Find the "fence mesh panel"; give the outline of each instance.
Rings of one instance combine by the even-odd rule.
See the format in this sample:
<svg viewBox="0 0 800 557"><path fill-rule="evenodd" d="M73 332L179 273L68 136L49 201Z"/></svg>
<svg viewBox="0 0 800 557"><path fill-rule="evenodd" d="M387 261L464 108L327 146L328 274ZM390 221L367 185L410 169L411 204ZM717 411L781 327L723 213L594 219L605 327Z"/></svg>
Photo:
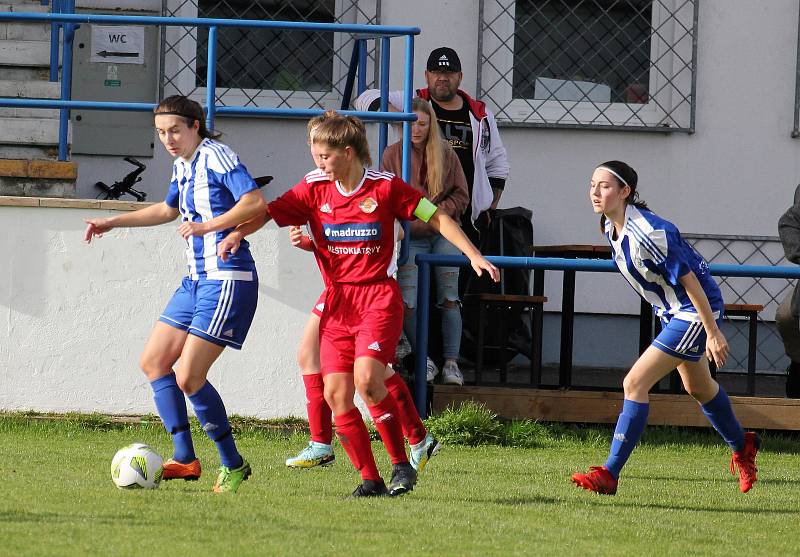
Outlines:
<svg viewBox="0 0 800 557"><path fill-rule="evenodd" d="M694 127L694 95L696 63L697 0L481 0L479 67L479 94L493 106L499 121L520 125L551 127L591 127L692 132Z"/></svg>
<svg viewBox="0 0 800 557"><path fill-rule="evenodd" d="M783 371L789 363L774 321L776 309L785 296L792 292L797 281L784 279L740 277L716 277L726 303L751 304L761 304L765 308L759 315L757 369L778 372ZM768 266L791 265L786 259L779 238L762 236L729 236L690 234L683 234L684 238L710 263L758 265ZM745 321L738 321L734 327L730 322L723 331L728 338L729 344L740 348L731 352L731 362L725 365L726 369L747 369L747 327Z"/></svg>
<svg viewBox="0 0 800 557"><path fill-rule="evenodd" d="M279 30L244 28L219 28L217 35L217 104L222 105L292 108L338 108L341 102L354 41L353 34L294 30ZM329 23L379 24L380 0L165 0L162 10L164 16L293 21ZM162 34L164 59L162 81L163 95L182 94L199 99L205 96L207 64L208 29L193 27L168 27ZM368 84L374 81L376 51L374 42L370 40L368 51Z"/></svg>

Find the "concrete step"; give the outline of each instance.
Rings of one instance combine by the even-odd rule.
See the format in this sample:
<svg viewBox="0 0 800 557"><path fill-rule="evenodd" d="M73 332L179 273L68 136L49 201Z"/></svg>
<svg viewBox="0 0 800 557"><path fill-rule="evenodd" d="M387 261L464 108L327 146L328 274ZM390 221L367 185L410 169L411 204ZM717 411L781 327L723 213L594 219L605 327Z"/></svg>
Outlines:
<svg viewBox="0 0 800 557"><path fill-rule="evenodd" d="M0 0L0 12L17 12L40 13L48 13L51 11L50 6L42 6L41 2L37 2L32 0Z"/></svg>
<svg viewBox="0 0 800 557"><path fill-rule="evenodd" d="M5 40L0 42L0 66L33 67L49 67L50 61L50 45L49 41L29 41Z"/></svg>
<svg viewBox="0 0 800 557"><path fill-rule="evenodd" d="M74 198L76 193L77 164L70 162L62 162L47 160L28 160L24 159L8 160L0 160L0 195L13 196L24 196Z"/></svg>
<svg viewBox="0 0 800 557"><path fill-rule="evenodd" d="M38 81L0 80L0 97L13 98L46 99L58 99L60 95L60 82ZM0 107L0 118L44 118L48 119L57 118L59 114L58 109L19 108Z"/></svg>
<svg viewBox="0 0 800 557"><path fill-rule="evenodd" d="M3 78L7 80L24 81L47 81L49 78L49 63L47 67L32 67L26 68L5 66L0 68Z"/></svg>
<svg viewBox="0 0 800 557"><path fill-rule="evenodd" d="M60 96L60 82L20 80L0 80L0 97L39 99L58 99Z"/></svg>
<svg viewBox="0 0 800 557"><path fill-rule="evenodd" d="M58 144L58 121L53 119L41 118L11 117L0 117L0 144L49 146Z"/></svg>
<svg viewBox="0 0 800 557"><path fill-rule="evenodd" d="M0 159L14 159L37 160L53 160L57 159L58 153L57 145L49 146L17 145L0 144Z"/></svg>
<svg viewBox="0 0 800 557"><path fill-rule="evenodd" d="M0 40L40 41L49 41L51 34L49 23L41 23L14 21L8 21L6 22L0 22Z"/></svg>

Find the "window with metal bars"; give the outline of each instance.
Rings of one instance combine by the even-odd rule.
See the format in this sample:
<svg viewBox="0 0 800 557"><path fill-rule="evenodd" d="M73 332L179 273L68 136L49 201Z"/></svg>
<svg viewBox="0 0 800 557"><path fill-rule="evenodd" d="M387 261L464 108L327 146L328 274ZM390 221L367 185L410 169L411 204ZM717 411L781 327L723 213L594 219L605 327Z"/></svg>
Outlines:
<svg viewBox="0 0 800 557"><path fill-rule="evenodd" d="M354 40L352 34L298 30L280 30L220 27L217 32L216 88L218 104L224 105L296 108L336 108L341 101ZM380 0L167 0L163 13L168 16L337 23L379 24ZM205 94L207 70L208 30L194 27L168 27L162 35L164 53L162 95L178 93L202 100ZM368 83L371 83L375 60L375 44L368 44Z"/></svg>
<svg viewBox="0 0 800 557"><path fill-rule="evenodd" d="M333 77L333 34L299 30L276 31L265 29L241 28L220 28L218 32L218 48L217 86L231 88L331 92ZM279 0L198 0L198 17L237 19L306 21L310 22L331 23L335 21L335 0L297 0L290 2ZM197 86L205 86L207 59L208 30L201 27L198 31L197 52L198 57Z"/></svg>
<svg viewBox="0 0 800 557"><path fill-rule="evenodd" d="M499 121L521 125L556 127L594 127L672 131L693 131L694 119L695 34L697 25L697 0L481 0L480 96L493 104Z"/></svg>

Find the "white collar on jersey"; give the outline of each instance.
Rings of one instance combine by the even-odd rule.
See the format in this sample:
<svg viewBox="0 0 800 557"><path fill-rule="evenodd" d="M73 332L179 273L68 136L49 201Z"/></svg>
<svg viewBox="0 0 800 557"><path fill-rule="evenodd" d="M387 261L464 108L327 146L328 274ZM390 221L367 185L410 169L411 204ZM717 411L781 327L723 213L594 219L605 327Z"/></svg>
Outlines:
<svg viewBox="0 0 800 557"><path fill-rule="evenodd" d="M356 187L352 191L348 192L344 190L340 182L337 179L335 182L336 187L340 194L346 197L350 197L356 194L363 186L366 179L367 171L365 167L360 181Z"/></svg>
<svg viewBox="0 0 800 557"><path fill-rule="evenodd" d="M185 163L189 163L194 160L197 155L204 144L205 144L206 140L205 138L202 138L200 143L198 144L196 148L188 158L184 158L180 156L177 157L177 161L178 160Z"/></svg>

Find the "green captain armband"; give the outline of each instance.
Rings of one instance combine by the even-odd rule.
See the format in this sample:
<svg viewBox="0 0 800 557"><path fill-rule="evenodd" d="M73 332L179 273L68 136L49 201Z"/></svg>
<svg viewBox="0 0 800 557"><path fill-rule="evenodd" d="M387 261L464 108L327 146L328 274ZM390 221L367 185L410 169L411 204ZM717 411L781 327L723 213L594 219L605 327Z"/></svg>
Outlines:
<svg viewBox="0 0 800 557"><path fill-rule="evenodd" d="M413 214L418 218L423 221L427 223L431 218L436 211L438 209L436 205L431 202L426 198L423 197L419 202Z"/></svg>

